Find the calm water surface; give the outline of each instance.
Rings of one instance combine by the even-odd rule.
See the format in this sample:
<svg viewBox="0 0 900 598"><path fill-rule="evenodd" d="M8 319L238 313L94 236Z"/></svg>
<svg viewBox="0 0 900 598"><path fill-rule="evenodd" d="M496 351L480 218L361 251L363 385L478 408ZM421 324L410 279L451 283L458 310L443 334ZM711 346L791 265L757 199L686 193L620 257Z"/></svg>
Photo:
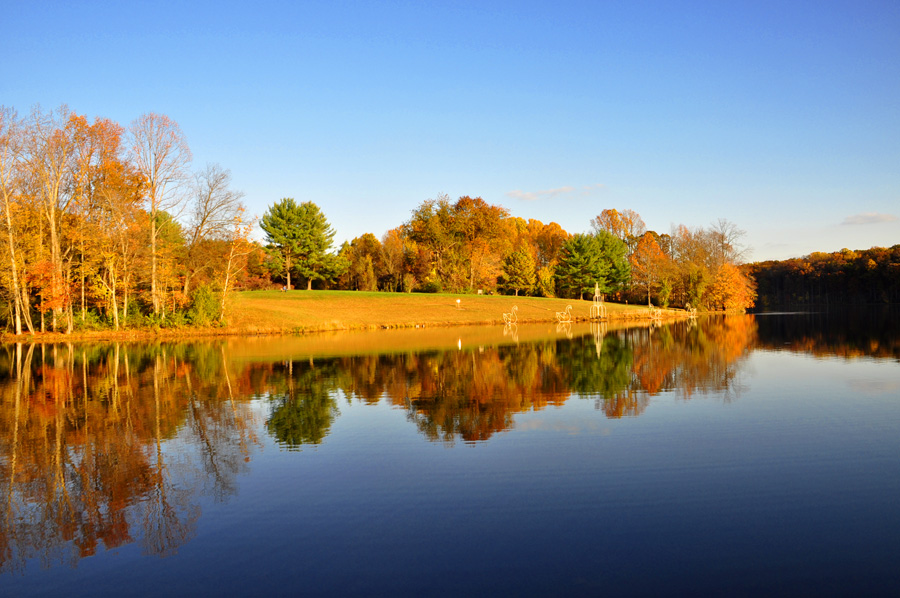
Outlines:
<svg viewBox="0 0 900 598"><path fill-rule="evenodd" d="M819 314L782 314L708 319L653 328L526 326L165 344L4 346L0 355L0 595L419 595L778 594L897 595L900 590L900 338L895 316L849 321Z"/></svg>

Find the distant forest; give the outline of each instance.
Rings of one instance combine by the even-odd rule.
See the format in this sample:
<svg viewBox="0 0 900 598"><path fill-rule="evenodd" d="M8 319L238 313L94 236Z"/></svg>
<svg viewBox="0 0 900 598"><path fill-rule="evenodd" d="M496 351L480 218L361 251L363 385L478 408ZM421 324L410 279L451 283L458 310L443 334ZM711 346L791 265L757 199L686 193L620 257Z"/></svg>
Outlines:
<svg viewBox="0 0 900 598"><path fill-rule="evenodd" d="M875 247L865 250L854 250L845 249L831 253L816 252L803 257L780 261L766 261L747 265L747 271L757 282L758 301L757 306L762 309L786 306L795 306L861 304L881 304L900 303L900 244L887 248Z"/></svg>

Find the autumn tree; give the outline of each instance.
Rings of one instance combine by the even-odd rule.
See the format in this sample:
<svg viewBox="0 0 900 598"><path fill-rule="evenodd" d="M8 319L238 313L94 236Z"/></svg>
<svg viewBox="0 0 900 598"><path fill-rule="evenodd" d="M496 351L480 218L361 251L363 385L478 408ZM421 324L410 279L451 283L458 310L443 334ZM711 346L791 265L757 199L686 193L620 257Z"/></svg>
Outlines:
<svg viewBox="0 0 900 598"><path fill-rule="evenodd" d="M503 231L508 212L505 208L489 204L479 197L462 196L452 204L448 196L442 194L436 199L427 200L414 211L411 219L404 226L404 233L411 240L415 242L423 253L422 258L429 263L425 272L419 272L420 282L427 282L428 278L435 279L439 285L457 291L493 286L500 271L501 255L500 249L504 242Z"/></svg>
<svg viewBox="0 0 900 598"><path fill-rule="evenodd" d="M119 161L119 167L107 171L103 185L97 191L98 206L96 219L99 227L107 231L101 247L95 247L102 264L100 271L94 273L94 283L103 289L103 295L107 297L115 329L119 329L121 320L127 321L134 284L136 260L141 247L146 245L146 213L141 210L143 177L129 164Z"/></svg>
<svg viewBox="0 0 900 598"><path fill-rule="evenodd" d="M59 329L61 318L66 317L65 332L71 332L73 327L70 311L71 299L64 269L64 216L73 198L72 186L74 143L68 123L71 114L67 107L63 106L46 114L36 107L32 113L26 139L26 146L29 174L38 203L43 222L46 223L47 243L49 247L49 259L39 259L35 267L40 281L41 312L49 310L52 315L51 327L55 330Z"/></svg>
<svg viewBox="0 0 900 598"><path fill-rule="evenodd" d="M541 225L534 238L537 251L537 266L541 268L555 265L562 247L565 242L570 238L570 234L565 231L559 224L553 222Z"/></svg>
<svg viewBox="0 0 900 598"><path fill-rule="evenodd" d="M29 315L24 307L20 277L20 268L18 264L16 231L13 225L12 213L14 209L13 205L18 193L19 179L22 175L23 143L23 124L15 111L11 108L0 106L0 199L3 203L3 216L5 220L7 255L11 285L11 301L14 312L15 335L21 334L23 319L30 332L34 332Z"/></svg>
<svg viewBox="0 0 900 598"><path fill-rule="evenodd" d="M536 280L535 264L530 252L523 247L512 253L504 260L503 267L503 282L505 287L515 291L515 295L518 296L520 290L526 292L530 292L534 287Z"/></svg>
<svg viewBox="0 0 900 598"><path fill-rule="evenodd" d="M399 290L401 285L404 272L405 252L405 246L401 228L396 228L388 231L381 237L381 262L384 268L383 279L383 286L386 290L395 291Z"/></svg>
<svg viewBox="0 0 900 598"><path fill-rule="evenodd" d="M378 287L378 281L384 270L382 258L382 243L371 233L367 233L359 237L355 238L342 249L341 254L349 263L349 267L344 276L347 280L345 288L364 291L375 291Z"/></svg>
<svg viewBox="0 0 900 598"><path fill-rule="evenodd" d="M150 274L151 300L154 313L158 314L162 307L162 299L158 287L158 256L159 217L163 211L177 218L184 200L187 184L190 179L188 169L192 156L186 140L177 123L167 116L148 112L132 122L129 132L131 147L131 160L144 179L144 187L149 217L149 233L151 270Z"/></svg>
<svg viewBox="0 0 900 598"><path fill-rule="evenodd" d="M708 301L711 305L729 311L743 311L753 306L755 302L756 294L755 286L750 278L740 271L738 267L729 263L725 263L719 269L707 295Z"/></svg>
<svg viewBox="0 0 900 598"><path fill-rule="evenodd" d="M595 233L604 231L623 241L628 245L629 251L633 250L638 240L646 231L646 225L638 213L629 209L619 211L615 209L605 209L591 221L591 225Z"/></svg>
<svg viewBox="0 0 900 598"><path fill-rule="evenodd" d="M118 327L117 299L113 290L117 282L110 279L119 267L116 237L120 223L109 218L112 213L128 207L135 210L141 189L141 177L125 158L122 140L124 129L108 119L97 118L90 124L85 116L72 115L68 123L74 142L73 202L71 211L72 221L70 242L77 257L77 269L79 280L81 323L85 324L88 295L107 300L103 306Z"/></svg>
<svg viewBox="0 0 900 598"><path fill-rule="evenodd" d="M442 283L449 278L453 254L460 241L453 232L453 218L449 195L441 194L436 198L427 200L414 210L411 218L404 226L404 235L416 244L422 255L423 261L428 260L428 269L417 273L420 282L425 282L425 278L435 276Z"/></svg>
<svg viewBox="0 0 900 598"><path fill-rule="evenodd" d="M670 261L661 249L653 233L648 232L641 236L637 243L634 251L629 258L631 268L632 282L643 288L646 292L648 305L651 305L651 294L664 280L670 268Z"/></svg>
<svg viewBox="0 0 900 598"><path fill-rule="evenodd" d="M504 220L510 215L504 207L489 204L479 197L462 196L453 206L455 235L462 241L458 244L462 266L466 271L467 276L463 284L458 284L457 288L475 289L493 285L499 273L500 259L499 245L504 241L502 234Z"/></svg>

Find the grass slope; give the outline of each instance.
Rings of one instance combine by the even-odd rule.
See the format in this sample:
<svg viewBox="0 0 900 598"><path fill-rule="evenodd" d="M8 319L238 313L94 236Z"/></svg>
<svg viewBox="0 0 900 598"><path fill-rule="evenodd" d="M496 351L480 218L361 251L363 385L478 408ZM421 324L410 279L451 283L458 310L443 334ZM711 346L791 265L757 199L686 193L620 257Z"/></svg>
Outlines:
<svg viewBox="0 0 900 598"><path fill-rule="evenodd" d="M68 335L50 332L18 336L0 330L0 343L29 342L118 341L178 337L275 334L392 328L437 327L490 324L503 324L503 315L518 306L518 323L556 322L556 314L571 304L574 320L583 322L589 320L591 301L527 297L442 294L412 294L377 292L335 291L301 291L285 292L275 291L252 291L236 293L230 298L225 326L83 331ZM648 307L606 303L610 321L649 320ZM664 310L664 318L675 318L687 315L683 310Z"/></svg>
<svg viewBox="0 0 900 598"><path fill-rule="evenodd" d="M249 291L235 294L227 319L229 328L250 333L292 332L425 326L449 326L469 324L494 324L503 322L502 313L510 312L513 306L518 306L518 321L522 323L555 321L556 312L565 310L567 305L572 305L572 314L579 320L587 320L590 314L591 301L529 297L440 294L416 294L344 291L295 291L290 292L270 291ZM614 304L607 304L610 319L648 319L648 307Z"/></svg>

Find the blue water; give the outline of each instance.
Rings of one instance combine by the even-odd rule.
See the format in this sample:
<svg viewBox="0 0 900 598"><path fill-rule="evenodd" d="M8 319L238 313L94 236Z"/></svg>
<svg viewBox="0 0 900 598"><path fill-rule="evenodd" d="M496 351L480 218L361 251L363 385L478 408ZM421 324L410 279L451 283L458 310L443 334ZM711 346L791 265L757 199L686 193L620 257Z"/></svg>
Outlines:
<svg viewBox="0 0 900 598"><path fill-rule="evenodd" d="M487 346L479 350L359 357L367 374L348 375L349 357L290 362L297 402L314 395L327 397L327 408L291 421L315 421L314 442L289 443L271 425L284 387L272 382L286 362L231 367L232 399L223 394L222 371L211 371L214 388L197 381L184 390L184 371L201 371L199 363L182 356L180 379L166 354L164 383L195 403L161 442L167 496L185 533L163 534L168 541L149 543L146 521L153 490L136 492L127 510L131 540L78 558L62 534L51 548L21 534L54 535L34 527L42 507L23 498L41 493L13 486L19 506L16 537L32 554L6 561L0 580L3 595L449 595L638 595L657 594L896 595L900 588L900 445L900 361L879 351L849 357L805 343L806 351L792 346L797 338L766 337L752 320L735 338L716 329L720 321L623 334L607 350L630 370L623 387L594 382L562 399L540 402L563 356L579 345L581 358L599 360L591 333L530 344ZM506 397L509 409L497 409L495 396L464 396L484 370L517 371L516 356L536 349L542 347L543 361L532 359L526 383L480 382ZM726 338L733 345L700 376L697 354L722 348ZM622 417L609 417L613 393L639 406ZM647 363L665 369L667 382L646 390ZM465 440L473 417L491 420L475 440ZM10 472L10 423L4 422L3 468ZM142 446L152 467L158 462L152 432ZM356 394L365 382L382 391L373 398ZM81 456L79 445L70 422L68 451ZM227 423L237 412L248 425L238 431ZM430 365L441 373L438 384L424 373ZM242 430L250 440L244 453L237 449ZM108 406L110 395L82 394ZM404 380L404 397L396 396L396 380ZM566 362L566 368L590 368L590 364ZM9 394L3 395L4 413L10 413ZM25 425L20 404L19 441ZM70 474L73 495L80 482ZM40 420L49 433L56 425Z"/></svg>

